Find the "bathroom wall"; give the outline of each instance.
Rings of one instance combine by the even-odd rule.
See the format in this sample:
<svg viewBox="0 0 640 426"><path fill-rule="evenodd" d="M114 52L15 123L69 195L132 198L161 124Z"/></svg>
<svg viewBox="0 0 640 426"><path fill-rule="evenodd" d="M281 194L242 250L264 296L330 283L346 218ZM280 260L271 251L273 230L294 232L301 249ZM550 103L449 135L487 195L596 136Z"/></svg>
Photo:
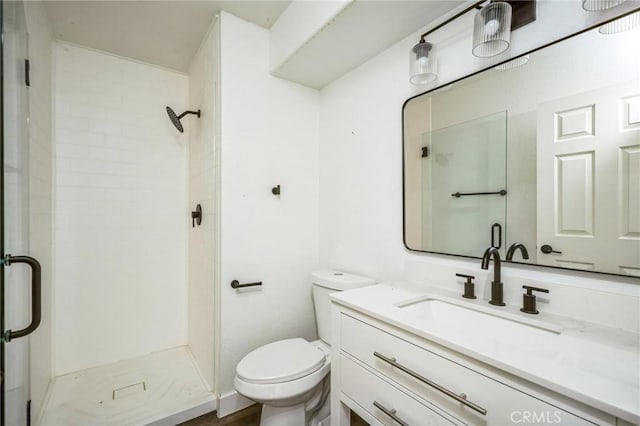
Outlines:
<svg viewBox="0 0 640 426"><path fill-rule="evenodd" d="M401 111L403 102L414 93L408 81L408 52L416 41L412 38L395 45L321 90L320 121L320 263L325 266L373 277L382 280L395 280L402 275L405 252L402 237L402 178Z"/></svg>
<svg viewBox="0 0 640 426"><path fill-rule="evenodd" d="M233 379L237 362L249 351L274 340L291 337L317 338L311 297L310 272L318 266L318 91L274 77L269 74L269 31L226 13L221 13L221 63L221 279L220 283L221 329L221 359L219 383L222 398L218 415L224 415L238 406L234 400ZM230 282L235 279L243 283L262 281L264 286L242 291L231 289ZM271 189L280 183L281 196L272 196ZM345 206L335 205L334 210L342 211Z"/></svg>
<svg viewBox="0 0 640 426"><path fill-rule="evenodd" d="M37 417L44 401L49 382L52 376L52 249L53 171L53 142L52 109L53 74L52 33L42 2L25 2L26 23L29 36L29 56L31 60L31 69L29 93L29 175L30 210L29 234L30 255L38 259L42 267L42 320L40 326L30 337L31 410L33 418Z"/></svg>
<svg viewBox="0 0 640 426"><path fill-rule="evenodd" d="M187 140L173 127L165 112L166 104L181 112L187 107L188 80L186 75L111 55L59 42L55 48L56 165L55 170L55 263L54 347L56 375L137 356L187 343L187 296L186 279L187 227L190 223L186 184ZM187 130L194 119L190 116L184 120Z"/></svg>
<svg viewBox="0 0 640 426"><path fill-rule="evenodd" d="M218 176L216 142L218 135L217 91L219 86L218 71L218 21L216 20L210 31L203 41L189 68L189 109L202 110L199 120L192 116L188 117L185 122L188 128L188 139L189 206L193 211L198 203L202 206L202 225L188 228L188 342L198 366L210 389L214 387L214 367L215 329L217 321L216 298L215 288L219 271L218 252L217 248L219 207L214 201L218 184Z"/></svg>
<svg viewBox="0 0 640 426"><path fill-rule="evenodd" d="M480 271L479 261L459 259L453 265L448 257L426 254L413 254L402 246L402 104L408 98L429 88L413 88L408 81L408 52L419 39L419 32L393 46L338 80L321 90L320 135L320 263L329 267L372 276L380 280L396 280L404 274L404 265L408 262L421 264L422 282L429 282L433 265L444 265L448 272L446 285L459 286L453 274L466 268L468 272L477 272L480 281L488 279L488 274ZM506 273L519 273L531 280L539 279L541 283L552 281L566 284L569 294L588 285L597 293L615 292L623 298L632 295L638 296L638 291L624 283L638 282L628 278L537 268L509 266L504 268ZM468 53L456 55L445 47L441 51L439 84L444 84L464 73L484 68L489 63L467 58ZM470 42L463 34L453 41L470 49ZM603 309L616 310L615 303L602 305ZM636 298L632 306L640 306ZM623 284L613 287L614 282Z"/></svg>

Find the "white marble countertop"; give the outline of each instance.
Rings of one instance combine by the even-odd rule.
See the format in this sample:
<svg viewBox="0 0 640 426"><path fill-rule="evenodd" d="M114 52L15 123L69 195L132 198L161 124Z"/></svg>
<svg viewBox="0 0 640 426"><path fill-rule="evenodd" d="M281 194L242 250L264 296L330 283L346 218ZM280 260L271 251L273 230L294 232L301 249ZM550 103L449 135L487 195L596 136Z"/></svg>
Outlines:
<svg viewBox="0 0 640 426"><path fill-rule="evenodd" d="M575 320L542 312L535 316L520 312L519 306L494 307L482 299L470 300L461 298L459 294L441 288L429 287L420 292L403 288L402 283L384 283L358 289L331 294L331 298L334 302L353 309L427 339L431 341L569 397L634 424L640 424L640 335L630 332ZM537 333L548 333L547 344L527 347L528 342L522 342L516 334L499 336L491 330L487 330L487 335L479 339L464 332L463 327L442 326L402 307L426 299L435 299L534 327ZM488 335L495 345L485 343Z"/></svg>

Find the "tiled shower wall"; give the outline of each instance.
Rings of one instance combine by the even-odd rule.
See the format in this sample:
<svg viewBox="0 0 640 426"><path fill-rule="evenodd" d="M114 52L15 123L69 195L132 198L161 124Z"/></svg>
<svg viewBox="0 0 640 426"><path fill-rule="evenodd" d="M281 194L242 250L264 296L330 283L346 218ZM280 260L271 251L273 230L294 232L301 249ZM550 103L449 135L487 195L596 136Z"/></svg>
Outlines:
<svg viewBox="0 0 640 426"><path fill-rule="evenodd" d="M166 104L181 112L186 106L188 80L185 75L110 55L66 44L56 44L55 98L56 120L55 212L55 292L54 315L55 374L61 374L185 344L187 340L186 234L190 221L186 193L186 139L171 124L165 112Z"/></svg>
<svg viewBox="0 0 640 426"><path fill-rule="evenodd" d="M215 145L217 134L217 117L216 92L218 85L218 23L216 22L204 40L189 69L189 109L201 110L201 117L189 116L185 121L186 130L189 134L188 154L189 194L189 206L193 211L199 203L202 207L202 220L201 225L189 228L188 235L188 337L189 345L200 370L210 389L214 387L214 368L215 328L217 313L215 306L215 282L217 274L216 222L219 217L215 203L216 175Z"/></svg>

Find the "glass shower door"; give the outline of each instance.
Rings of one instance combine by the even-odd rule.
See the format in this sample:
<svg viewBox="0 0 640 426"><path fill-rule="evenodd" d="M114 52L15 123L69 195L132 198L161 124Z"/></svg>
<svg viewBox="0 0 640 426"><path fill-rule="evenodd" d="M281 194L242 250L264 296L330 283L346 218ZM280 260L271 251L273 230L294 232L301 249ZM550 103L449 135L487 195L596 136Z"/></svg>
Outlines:
<svg viewBox="0 0 640 426"><path fill-rule="evenodd" d="M0 417L4 426L23 426L28 424L29 376L29 338L23 338L37 326L39 311L30 307L33 297L39 298L39 286L32 286L39 279L39 266L34 259L21 255L29 252L28 241L29 222L28 141L28 97L26 76L27 34L23 2L17 1L5 1L1 3L2 23L2 126L1 151L3 170L0 187L2 192L0 230L0 329L1 335L0 346L2 367L1 394L2 400Z"/></svg>

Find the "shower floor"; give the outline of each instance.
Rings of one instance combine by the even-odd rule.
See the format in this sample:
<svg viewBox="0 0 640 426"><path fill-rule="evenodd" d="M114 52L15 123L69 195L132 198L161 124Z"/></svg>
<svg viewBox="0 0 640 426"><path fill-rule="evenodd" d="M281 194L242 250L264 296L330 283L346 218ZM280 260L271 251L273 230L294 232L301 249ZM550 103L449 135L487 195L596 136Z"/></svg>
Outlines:
<svg viewBox="0 0 640 426"><path fill-rule="evenodd" d="M209 412L217 408L215 396L207 388L187 347L180 347L104 366L97 367L57 377L53 381L51 393L41 422L41 426L80 426L173 425Z"/></svg>

